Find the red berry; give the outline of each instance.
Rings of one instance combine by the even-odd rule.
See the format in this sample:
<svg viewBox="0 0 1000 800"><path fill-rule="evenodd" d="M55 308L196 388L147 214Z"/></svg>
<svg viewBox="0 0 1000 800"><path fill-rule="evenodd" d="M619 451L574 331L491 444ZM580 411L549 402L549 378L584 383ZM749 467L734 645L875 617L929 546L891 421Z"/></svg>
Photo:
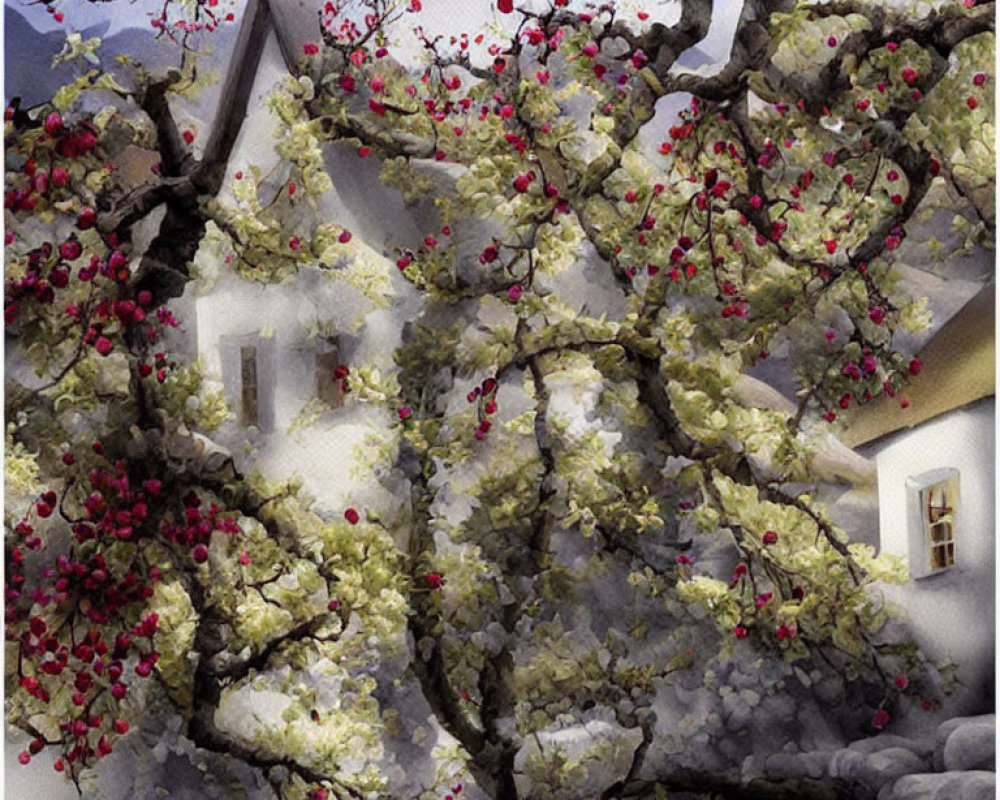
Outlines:
<svg viewBox="0 0 1000 800"><path fill-rule="evenodd" d="M763 544L768 545L772 545L778 542L778 534L772 530L768 530L763 534L762 539Z"/></svg>
<svg viewBox="0 0 1000 800"><path fill-rule="evenodd" d="M61 244L59 250L61 257L67 260L74 260L82 254L82 245L76 239L69 239Z"/></svg>
<svg viewBox="0 0 1000 800"><path fill-rule="evenodd" d="M500 12L505 14L512 13L514 9L513 0L498 0L497 4L497 8Z"/></svg>
<svg viewBox="0 0 1000 800"><path fill-rule="evenodd" d="M345 510L344 515L345 519L351 524L354 525L358 523L359 519L359 515L357 511L353 508L349 508Z"/></svg>
<svg viewBox="0 0 1000 800"><path fill-rule="evenodd" d="M425 576L426 583L429 589L434 590L440 589L443 584L443 579L441 575L437 573L430 573Z"/></svg>
<svg viewBox="0 0 1000 800"><path fill-rule="evenodd" d="M79 210L76 225L79 230L85 230L93 227L96 221L96 214L95 209L85 206Z"/></svg>
<svg viewBox="0 0 1000 800"><path fill-rule="evenodd" d="M352 237L352 235L349 231L345 230L339 234L338 239L339 243L346 243L350 241Z"/></svg>
<svg viewBox="0 0 1000 800"><path fill-rule="evenodd" d="M203 544L197 544L192 551L192 558L197 563L203 563L208 560L209 552L208 547Z"/></svg>
<svg viewBox="0 0 1000 800"><path fill-rule="evenodd" d="M64 288L68 285L70 277L70 269L64 265L60 265L53 269L49 276L49 283L55 288Z"/></svg>
<svg viewBox="0 0 1000 800"><path fill-rule="evenodd" d="M95 344L95 349L103 356L107 356L112 350L114 345L110 340L103 336L98 338Z"/></svg>
<svg viewBox="0 0 1000 800"><path fill-rule="evenodd" d="M877 730L881 730L890 722L890 717L889 712L883 709L879 709L873 716L871 722L872 727Z"/></svg>
<svg viewBox="0 0 1000 800"><path fill-rule="evenodd" d="M57 135L63 129L63 123L61 115L57 112L54 111L47 115L44 121L44 131L51 136Z"/></svg>
<svg viewBox="0 0 1000 800"><path fill-rule="evenodd" d="M974 110L979 106L978 100L973 96L969 96L966 102L967 105L970 110Z"/></svg>
<svg viewBox="0 0 1000 800"><path fill-rule="evenodd" d="M192 144L195 138L195 134L189 129L183 130L182 136L186 144Z"/></svg>

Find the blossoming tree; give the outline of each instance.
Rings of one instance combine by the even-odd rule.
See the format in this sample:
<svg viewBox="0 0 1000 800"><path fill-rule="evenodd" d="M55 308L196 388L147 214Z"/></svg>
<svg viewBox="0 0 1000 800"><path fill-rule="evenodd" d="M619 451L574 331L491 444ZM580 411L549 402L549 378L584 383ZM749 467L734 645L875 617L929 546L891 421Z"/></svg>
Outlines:
<svg viewBox="0 0 1000 800"><path fill-rule="evenodd" d="M856 710L839 718L857 736L888 725L896 708L936 700L918 652L877 636L886 618L875 584L905 577L904 567L851 540L809 495L812 448L843 410L903 390L922 365L896 345L896 333L925 325L925 304L899 287L891 267L918 211L936 203L961 210L969 243L993 240L993 6L973 2L910 6L745 0L728 61L710 76L674 68L678 58L706 36L713 14L710 0L684 0L672 25L631 6L498 0L490 29L439 37L422 30L418 0L364 0L319 6L311 39L282 38L290 77L272 93L276 146L290 171L276 193L252 167L223 186L266 35L281 4L252 0L231 13L214 0L158 4L152 33L177 42L177 66L160 75L71 34L62 58L83 64L79 77L38 108L8 107L6 122L7 521L6 554L7 719L33 736L22 763L49 746L60 751L55 766L80 787L141 716L180 714L183 735L200 750L240 760L268 778L260 796L311 797L482 796L497 798L579 796L599 761L618 762L613 738L580 752L542 744L553 724L602 722L630 742L623 767L597 791L607 797L732 784L731 773L679 771L653 756L667 733L657 719L662 686L686 670L705 675L743 657L832 677ZM198 249L248 280L277 285L304 271L423 298L420 315L406 323L391 371L347 363L336 371L352 403L384 404L395 420L373 451L408 489L393 509L348 508L340 519L322 519L291 484L268 484L208 438L229 414L198 368L169 352L179 324L168 305L185 290ZM437 220L423 237L374 262L348 228L323 213L327 147L347 142L408 200L434 195ZM203 84L199 38L226 24L239 28L214 121L196 158L193 132L177 124L172 103ZM735 386L776 352L799 389L794 414L750 406ZM282 715L254 728L226 725L225 704L257 690L285 694ZM126 184L115 167L152 153L153 178ZM397 39L412 28L422 59L397 59ZM663 123L659 99L687 97L681 117ZM737 768L749 744L728 752Z"/></svg>

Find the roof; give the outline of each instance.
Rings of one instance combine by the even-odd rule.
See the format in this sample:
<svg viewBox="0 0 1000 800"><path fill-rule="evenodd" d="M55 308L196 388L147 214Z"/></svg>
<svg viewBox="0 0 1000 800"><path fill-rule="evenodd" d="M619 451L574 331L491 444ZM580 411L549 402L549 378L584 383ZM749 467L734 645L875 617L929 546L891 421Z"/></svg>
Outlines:
<svg viewBox="0 0 1000 800"><path fill-rule="evenodd" d="M913 427L947 412L995 394L995 284L990 282L946 322L917 354L923 369L901 393L909 402L909 407L902 409L899 399L882 394L846 417L846 427L839 435L840 440L852 448L872 442L888 434Z"/></svg>

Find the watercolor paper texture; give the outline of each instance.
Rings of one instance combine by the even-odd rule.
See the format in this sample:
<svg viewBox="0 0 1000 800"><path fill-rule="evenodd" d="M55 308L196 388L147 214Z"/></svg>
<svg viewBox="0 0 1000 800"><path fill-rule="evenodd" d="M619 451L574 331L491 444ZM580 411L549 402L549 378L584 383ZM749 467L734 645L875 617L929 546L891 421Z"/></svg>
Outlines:
<svg viewBox="0 0 1000 800"><path fill-rule="evenodd" d="M767 0L600 5L548 0L194 0L5 3L5 797L464 800L662 798L985 798L995 796L995 63L992 4L851 1L837 6Z"/></svg>

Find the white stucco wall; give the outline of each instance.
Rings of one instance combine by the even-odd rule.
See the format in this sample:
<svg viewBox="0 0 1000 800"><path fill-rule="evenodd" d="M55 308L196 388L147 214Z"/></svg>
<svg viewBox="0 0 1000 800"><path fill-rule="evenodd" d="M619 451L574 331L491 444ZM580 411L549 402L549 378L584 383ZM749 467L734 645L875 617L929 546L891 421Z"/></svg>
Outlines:
<svg viewBox="0 0 1000 800"><path fill-rule="evenodd" d="M906 479L937 468L955 468L959 471L960 499L955 516L956 564L946 571L885 589L886 598L904 609L922 650L933 660L949 659L958 665L958 675L963 684L953 700L955 714L974 710L993 689L995 657L995 452L994 429L995 400L991 397L968 407L951 412L911 430L895 434L879 446L875 454L878 470L881 550L906 557L909 551Z"/></svg>

